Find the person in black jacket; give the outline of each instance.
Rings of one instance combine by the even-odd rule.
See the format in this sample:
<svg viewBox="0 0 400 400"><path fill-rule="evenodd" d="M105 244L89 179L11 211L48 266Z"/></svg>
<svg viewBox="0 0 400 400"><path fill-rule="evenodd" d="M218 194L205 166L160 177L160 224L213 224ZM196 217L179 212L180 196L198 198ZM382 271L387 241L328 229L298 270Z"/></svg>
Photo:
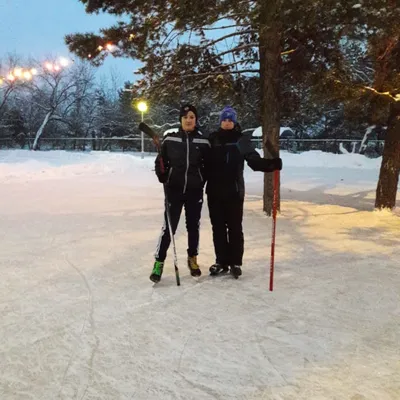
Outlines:
<svg viewBox="0 0 400 400"><path fill-rule="evenodd" d="M155 171L160 182L166 185L166 198L169 204L172 231L175 235L183 206L185 208L186 226L188 234L188 267L192 276L201 276L201 271L197 262L200 220L203 201L203 190L205 183L205 174L206 162L210 152L210 144L208 139L204 139L196 127L197 117L197 109L189 104L182 107L180 111L180 126L178 131L167 134L163 140L161 148L161 155L164 165L164 174L161 169L160 156L157 156L155 163ZM155 262L150 278L153 282L159 282L163 271L164 263L171 240L168 227L167 214L165 209L164 218L164 223L155 254Z"/></svg>
<svg viewBox="0 0 400 400"><path fill-rule="evenodd" d="M244 196L245 198L244 169L244 159L248 163L249 167L255 171L271 172L282 169L282 162L281 158L269 159L262 158L252 145L249 137L243 135L237 120L237 115L234 109L230 107L225 107L220 116L220 128L209 136L209 140L211 144L210 172L206 189L208 200L209 213L212 226L216 263L209 268L211 276L230 271L233 276L237 279L242 273L241 269L244 250L244 239L242 227Z"/></svg>

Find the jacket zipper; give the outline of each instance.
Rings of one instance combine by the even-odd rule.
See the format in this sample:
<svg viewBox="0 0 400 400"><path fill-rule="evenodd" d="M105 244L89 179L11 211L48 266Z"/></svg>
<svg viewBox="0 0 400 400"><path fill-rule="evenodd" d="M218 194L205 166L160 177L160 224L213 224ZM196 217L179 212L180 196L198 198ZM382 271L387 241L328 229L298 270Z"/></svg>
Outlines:
<svg viewBox="0 0 400 400"><path fill-rule="evenodd" d="M168 175L167 183L168 183L172 174L173 167L171 167L171 168Z"/></svg>
<svg viewBox="0 0 400 400"><path fill-rule="evenodd" d="M186 191L187 183L188 172L189 166L189 136L187 132L185 132L186 134L187 152L187 163L185 177L185 183L183 193L187 192Z"/></svg>
<svg viewBox="0 0 400 400"><path fill-rule="evenodd" d="M198 172L200 176L202 183L204 181L203 178L202 174L201 173L200 168L198 168Z"/></svg>

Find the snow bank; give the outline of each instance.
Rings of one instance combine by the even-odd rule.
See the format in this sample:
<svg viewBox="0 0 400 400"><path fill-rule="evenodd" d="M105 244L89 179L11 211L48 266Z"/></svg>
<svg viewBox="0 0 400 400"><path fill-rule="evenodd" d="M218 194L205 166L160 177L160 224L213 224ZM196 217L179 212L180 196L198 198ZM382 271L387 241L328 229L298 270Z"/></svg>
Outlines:
<svg viewBox="0 0 400 400"><path fill-rule="evenodd" d="M141 177L146 178L148 172L154 169L154 156L151 155L141 159L140 155L128 153L90 152L85 153L62 151L36 152L25 150L6 150L0 152L0 179L5 180L16 178L44 179L63 178L67 178L81 175L88 176L114 174L131 174L136 180L140 181Z"/></svg>
<svg viewBox="0 0 400 400"><path fill-rule="evenodd" d="M252 137L262 137L262 127L260 126L255 129L252 134ZM284 131L290 131L294 134L293 130L289 127L280 127L280 137Z"/></svg>
<svg viewBox="0 0 400 400"><path fill-rule="evenodd" d="M310 151L297 154L282 151L281 155L283 162L285 168L289 167L302 168L353 168L374 170L380 168L381 158L371 159L359 154L339 154L327 153L320 151ZM258 149L259 153L262 155L263 151Z"/></svg>
<svg viewBox="0 0 400 400"><path fill-rule="evenodd" d="M90 176L114 174L121 175L128 175L138 184L149 179L149 175L153 176L155 154L147 155L143 160L138 153L82 152L56 151L36 152L25 150L2 150L0 154L0 180L6 181L19 178L30 179L44 179L67 178L78 176ZM285 170L289 168L312 168L316 169L325 168L338 168L372 170L379 171L381 159L370 159L360 154L333 154L320 151L312 151L296 154L282 151L281 156L283 160ZM261 155L263 150L258 150Z"/></svg>

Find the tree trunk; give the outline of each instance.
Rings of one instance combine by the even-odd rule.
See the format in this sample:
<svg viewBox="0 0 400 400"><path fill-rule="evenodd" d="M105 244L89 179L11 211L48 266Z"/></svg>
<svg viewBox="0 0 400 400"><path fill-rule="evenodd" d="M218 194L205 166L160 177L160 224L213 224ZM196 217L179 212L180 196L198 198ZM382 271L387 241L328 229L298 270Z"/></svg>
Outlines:
<svg viewBox="0 0 400 400"><path fill-rule="evenodd" d="M263 137L264 158L271 158L279 156L280 106L280 80L281 58L281 41L282 31L280 17L280 0L260 0L260 46L259 50L260 54L261 114ZM264 184L263 209L269 217L272 215L273 199L273 173L266 173L264 176ZM278 210L280 210L280 192L278 187Z"/></svg>
<svg viewBox="0 0 400 400"><path fill-rule="evenodd" d="M0 104L0 112L2 109L5 105L8 98L12 92L14 87L15 86L11 86L7 88L4 94L2 102Z"/></svg>
<svg viewBox="0 0 400 400"><path fill-rule="evenodd" d="M39 139L43 132L43 131L50 119L53 114L53 112L55 111L51 110L46 115L41 125L36 134L35 139L33 145L33 150L37 150L38 143Z"/></svg>
<svg viewBox="0 0 400 400"><path fill-rule="evenodd" d="M367 147L369 137L376 125L371 125L373 126L368 127L365 133L362 141L360 147L359 152L360 154L364 154Z"/></svg>
<svg viewBox="0 0 400 400"><path fill-rule="evenodd" d="M376 194L376 198L375 207L378 209L388 209L393 210L396 206L396 200L400 169L400 102L392 102L390 113L384 147L379 179Z"/></svg>

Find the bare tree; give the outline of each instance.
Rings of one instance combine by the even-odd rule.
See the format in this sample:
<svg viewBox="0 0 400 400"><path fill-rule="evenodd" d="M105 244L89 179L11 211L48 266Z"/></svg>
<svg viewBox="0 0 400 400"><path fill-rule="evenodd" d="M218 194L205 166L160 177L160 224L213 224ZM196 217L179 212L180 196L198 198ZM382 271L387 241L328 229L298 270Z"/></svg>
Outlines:
<svg viewBox="0 0 400 400"><path fill-rule="evenodd" d="M65 123L68 127L73 135L77 137L84 137L88 136L89 132L94 126L94 114L96 109L95 94L96 89L95 84L95 77L93 67L86 63L81 63L76 65L73 72L78 79L76 79L74 88L70 91L72 92L70 100L60 105L59 117L58 121Z"/></svg>
<svg viewBox="0 0 400 400"><path fill-rule="evenodd" d="M41 118L41 122L36 132L33 149L37 150L39 140L49 122L54 121L58 121L63 123L72 124L73 116L81 118L82 114L82 104L86 100L92 86L94 77L90 68L84 63L80 63L69 67L60 65L55 62L46 62L43 69L38 63L37 68L40 72L28 86L29 100L32 106L40 110Z"/></svg>
<svg viewBox="0 0 400 400"><path fill-rule="evenodd" d="M24 84L22 80L21 82L14 74L18 67L20 61L18 57L14 55L8 55L5 61L3 63L0 59L0 120L2 119L7 101L9 101L13 92Z"/></svg>

